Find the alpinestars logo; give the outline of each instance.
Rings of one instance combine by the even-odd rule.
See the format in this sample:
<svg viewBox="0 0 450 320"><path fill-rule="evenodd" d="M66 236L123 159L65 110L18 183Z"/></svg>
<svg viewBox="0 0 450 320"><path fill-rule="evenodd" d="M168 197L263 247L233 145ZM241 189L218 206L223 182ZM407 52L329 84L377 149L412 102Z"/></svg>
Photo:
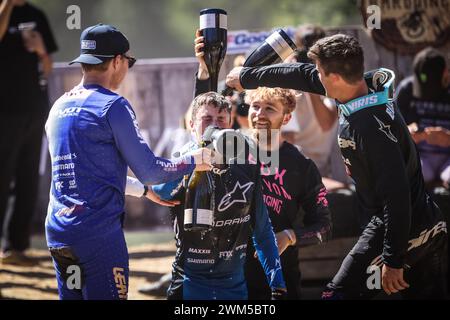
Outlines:
<svg viewBox="0 0 450 320"><path fill-rule="evenodd" d="M375 119L378 123L380 125L379 130L383 132L390 140L396 143L398 142L397 138L393 135L391 131L391 127L390 125L386 125L380 120L375 116L374 117Z"/></svg>
<svg viewBox="0 0 450 320"><path fill-rule="evenodd" d="M238 181L231 192L228 193L222 198L218 207L218 211L221 212L225 211L235 203L246 203L247 199L246 194L250 188L254 183L253 182L249 182L241 186L239 182L240 181Z"/></svg>

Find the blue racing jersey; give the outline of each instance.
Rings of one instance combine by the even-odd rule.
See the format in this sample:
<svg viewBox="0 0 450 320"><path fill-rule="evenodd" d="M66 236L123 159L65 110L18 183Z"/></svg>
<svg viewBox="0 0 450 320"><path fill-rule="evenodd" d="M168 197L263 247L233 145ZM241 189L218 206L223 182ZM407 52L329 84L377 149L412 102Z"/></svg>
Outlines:
<svg viewBox="0 0 450 320"><path fill-rule="evenodd" d="M175 162L155 156L141 136L134 112L130 104L125 98L98 85L79 85L59 98L52 107L46 124L46 128L52 167L52 179L46 225L47 242L49 247L72 245L100 235L116 231L121 228L121 216L124 211L126 178L128 166L143 184L156 184L175 180L193 171L195 165L191 156L182 157Z"/></svg>

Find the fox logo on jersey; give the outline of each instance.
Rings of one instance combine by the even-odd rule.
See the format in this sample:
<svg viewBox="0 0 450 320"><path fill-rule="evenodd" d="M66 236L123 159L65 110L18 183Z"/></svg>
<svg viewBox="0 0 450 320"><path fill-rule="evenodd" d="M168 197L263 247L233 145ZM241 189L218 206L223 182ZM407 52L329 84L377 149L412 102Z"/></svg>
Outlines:
<svg viewBox="0 0 450 320"><path fill-rule="evenodd" d="M356 144L354 140L350 139L348 139L338 138L338 143L340 148L344 149L347 148L352 148L350 149L356 150Z"/></svg>

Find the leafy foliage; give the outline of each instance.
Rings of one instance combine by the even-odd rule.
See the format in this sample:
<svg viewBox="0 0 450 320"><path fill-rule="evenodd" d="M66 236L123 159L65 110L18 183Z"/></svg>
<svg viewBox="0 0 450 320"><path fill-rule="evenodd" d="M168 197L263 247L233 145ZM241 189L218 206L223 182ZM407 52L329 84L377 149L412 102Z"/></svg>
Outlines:
<svg viewBox="0 0 450 320"><path fill-rule="evenodd" d="M112 24L116 26L127 35L132 45L132 52L139 58L178 57L193 56L192 44L195 30L198 25L198 15L200 10L207 7L216 7L225 9L228 13L228 26L230 30L249 29L247 30L268 29L278 26L297 25L303 23L315 23L324 26L338 26L361 23L356 0L254 0L216 0L212 1L198 0L94 0L31 0L29 1L45 11L53 28L59 47L59 51L55 56L55 60L64 61L72 59L77 53L79 49L79 37L81 30L67 30L66 21L68 17L66 10L69 5L76 4L81 8L81 29L100 22Z"/></svg>

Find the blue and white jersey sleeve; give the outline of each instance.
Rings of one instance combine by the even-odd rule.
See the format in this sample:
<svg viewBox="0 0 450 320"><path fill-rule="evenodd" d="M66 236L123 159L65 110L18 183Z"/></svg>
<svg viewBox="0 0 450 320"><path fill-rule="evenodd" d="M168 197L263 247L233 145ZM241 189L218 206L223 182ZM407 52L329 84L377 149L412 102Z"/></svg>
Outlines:
<svg viewBox="0 0 450 320"><path fill-rule="evenodd" d="M116 145L125 161L142 184L149 185L158 184L176 180L193 171L195 166L192 156L186 156L174 161L169 160L155 156L142 137L137 123L135 114L129 104L124 98L120 98L107 110L107 120L111 128Z"/></svg>
<svg viewBox="0 0 450 320"><path fill-rule="evenodd" d="M128 176L127 176L125 191L125 195L136 197L142 197L145 191L145 187L138 179Z"/></svg>
<svg viewBox="0 0 450 320"><path fill-rule="evenodd" d="M183 180L184 179L178 179L167 183L156 185L155 185L151 187L154 193L159 196L162 200L169 200L173 199L174 194L176 190L178 190L179 187Z"/></svg>
<svg viewBox="0 0 450 320"><path fill-rule="evenodd" d="M163 200L169 200L173 199L174 195L179 191L182 186L183 178L181 178L176 180L162 184L152 186L152 191L157 195ZM177 159L184 156L189 153L199 148L196 142L191 141L181 147L176 153L172 156Z"/></svg>
<svg viewBox="0 0 450 320"><path fill-rule="evenodd" d="M254 226L253 239L255 249L267 278L269 286L272 288L286 288L282 272L280 259L276 240L266 206L263 201L261 183L260 178L255 189L254 208L254 218L255 222Z"/></svg>

